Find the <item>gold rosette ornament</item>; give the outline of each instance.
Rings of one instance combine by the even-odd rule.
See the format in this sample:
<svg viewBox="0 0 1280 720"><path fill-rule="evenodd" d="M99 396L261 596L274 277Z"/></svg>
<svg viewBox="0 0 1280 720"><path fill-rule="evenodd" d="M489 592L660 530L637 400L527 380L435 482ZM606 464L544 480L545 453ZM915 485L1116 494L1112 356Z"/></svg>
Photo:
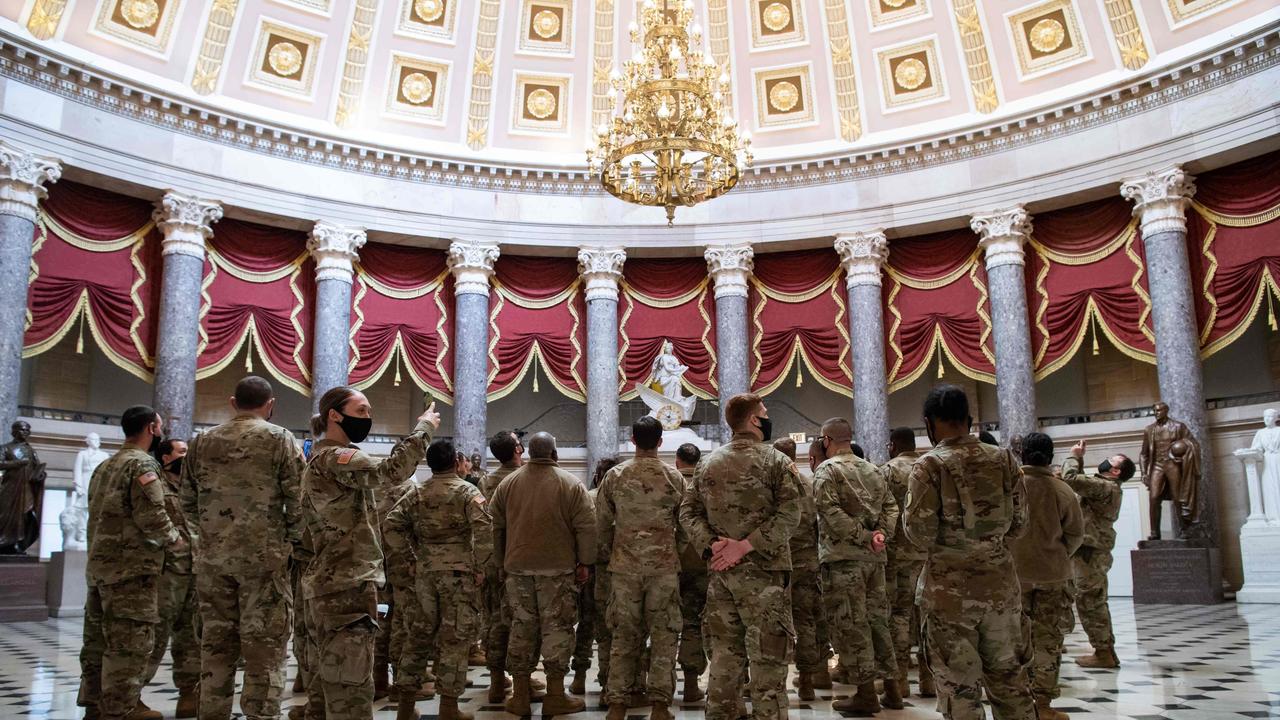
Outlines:
<svg viewBox="0 0 1280 720"><path fill-rule="evenodd" d="M418 105L426 103L431 99L434 88L433 82L426 74L419 72L414 72L405 76L401 83L401 95L412 104Z"/></svg>
<svg viewBox="0 0 1280 720"><path fill-rule="evenodd" d="M924 84L928 76L927 66L917 58L907 58L898 64L894 70L894 78L899 87L907 91L914 91Z"/></svg>
<svg viewBox="0 0 1280 720"><path fill-rule="evenodd" d="M544 120L550 117L555 113L557 102L555 95L545 88L539 88L526 95L526 108L531 116L539 120Z"/></svg>
<svg viewBox="0 0 1280 720"><path fill-rule="evenodd" d="M150 28L155 24L159 17L160 9L156 0L122 0L119 7L121 17L131 26L136 29L143 30Z"/></svg>
<svg viewBox="0 0 1280 720"><path fill-rule="evenodd" d="M1046 18L1038 21L1029 29L1028 38L1031 46L1040 53L1050 53L1062 46L1066 36L1065 29L1061 22L1052 18Z"/></svg>
<svg viewBox="0 0 1280 720"><path fill-rule="evenodd" d="M415 0L413 6L415 14L424 22L431 23L438 21L445 11L445 0Z"/></svg>
<svg viewBox="0 0 1280 720"><path fill-rule="evenodd" d="M770 106L779 112L786 113L795 108L799 101L800 95L799 89L792 82L783 80L773 85L769 91L768 96Z"/></svg>
<svg viewBox="0 0 1280 720"><path fill-rule="evenodd" d="M766 28L774 32L781 32L789 23L791 19L791 12L789 8L785 3L779 2L774 2L763 9L762 16L762 20Z"/></svg>
<svg viewBox="0 0 1280 720"><path fill-rule="evenodd" d="M537 35L545 40L553 38L560 32L561 22L559 15L555 12L549 9L543 9L535 14L532 20L532 28Z"/></svg>
<svg viewBox="0 0 1280 720"><path fill-rule="evenodd" d="M268 64L276 73L284 77L288 77L298 73L302 66L303 53L293 42L282 41L273 45L268 54Z"/></svg>

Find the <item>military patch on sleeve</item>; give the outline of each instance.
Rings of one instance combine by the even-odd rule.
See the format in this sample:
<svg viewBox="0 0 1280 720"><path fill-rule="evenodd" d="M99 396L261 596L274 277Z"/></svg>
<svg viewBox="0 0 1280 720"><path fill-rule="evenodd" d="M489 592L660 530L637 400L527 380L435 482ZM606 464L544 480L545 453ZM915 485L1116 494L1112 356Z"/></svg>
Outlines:
<svg viewBox="0 0 1280 720"><path fill-rule="evenodd" d="M152 471L149 471L140 475L136 478L139 485L144 487L148 485L152 482L158 479L158 474Z"/></svg>
<svg viewBox="0 0 1280 720"><path fill-rule="evenodd" d="M795 462L791 461L789 464L789 468L792 473L798 476L799 475L799 471Z"/></svg>
<svg viewBox="0 0 1280 720"><path fill-rule="evenodd" d="M478 494L472 497L472 501L483 506L486 502L486 500L482 495Z"/></svg>
<svg viewBox="0 0 1280 720"><path fill-rule="evenodd" d="M349 464L351 460L359 450L352 448L345 448L337 452L337 463L341 465Z"/></svg>

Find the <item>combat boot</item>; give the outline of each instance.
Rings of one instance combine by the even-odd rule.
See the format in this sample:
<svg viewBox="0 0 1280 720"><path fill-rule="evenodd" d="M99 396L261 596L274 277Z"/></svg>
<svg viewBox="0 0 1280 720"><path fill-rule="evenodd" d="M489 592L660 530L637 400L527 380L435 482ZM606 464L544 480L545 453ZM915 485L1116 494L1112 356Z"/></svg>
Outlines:
<svg viewBox="0 0 1280 720"><path fill-rule="evenodd" d="M489 704L494 705L504 702L507 693L505 693L507 680L505 672L500 669L490 668L490 686L488 692L487 700Z"/></svg>
<svg viewBox="0 0 1280 720"><path fill-rule="evenodd" d="M474 715L460 711L458 707L458 698L441 695L440 706L438 716L438 720L474 720ZM403 720L398 717L397 720Z"/></svg>
<svg viewBox="0 0 1280 720"><path fill-rule="evenodd" d="M305 720L307 709L307 704L303 704L290 707L287 712L287 720Z"/></svg>
<svg viewBox="0 0 1280 720"><path fill-rule="evenodd" d="M199 708L199 686L194 686L180 689L174 717L178 719L190 718L194 718L198 716Z"/></svg>
<svg viewBox="0 0 1280 720"><path fill-rule="evenodd" d="M883 682L884 691L881 703L884 707L889 709L900 710L904 708L903 698L899 688L898 680L890 678L886 678Z"/></svg>
<svg viewBox="0 0 1280 720"><path fill-rule="evenodd" d="M305 684L300 672L295 677L292 686L293 693L298 694L305 692Z"/></svg>
<svg viewBox="0 0 1280 720"><path fill-rule="evenodd" d="M820 689L829 690L833 688L833 683L831 674L828 666L824 664L823 668L813 675L813 688Z"/></svg>
<svg viewBox="0 0 1280 720"><path fill-rule="evenodd" d="M473 645L469 651L468 666L485 667L487 660L485 650L479 645Z"/></svg>
<svg viewBox="0 0 1280 720"><path fill-rule="evenodd" d="M813 682L813 677L811 673L799 672L795 682L795 686L798 690L798 698L803 701L812 701L816 699Z"/></svg>
<svg viewBox="0 0 1280 720"><path fill-rule="evenodd" d="M570 687L570 693L577 695L586 695L586 672L582 670L576 670L574 676L574 678Z"/></svg>
<svg viewBox="0 0 1280 720"><path fill-rule="evenodd" d="M101 714L97 705L84 706L84 713L83 720L100 720Z"/></svg>
<svg viewBox="0 0 1280 720"><path fill-rule="evenodd" d="M653 702L650 720L675 720L669 706L669 703L661 702Z"/></svg>
<svg viewBox="0 0 1280 720"><path fill-rule="evenodd" d="M125 720L162 720L163 716L159 711L152 710L140 699L135 707L129 714L125 716Z"/></svg>
<svg viewBox="0 0 1280 720"><path fill-rule="evenodd" d="M513 677L512 696L505 701L504 708L508 713L522 717L527 717L531 715L530 698L530 679L528 674Z"/></svg>
<svg viewBox="0 0 1280 720"><path fill-rule="evenodd" d="M625 704L621 703L608 704L608 711L605 720L625 720L627 715L627 708Z"/></svg>
<svg viewBox="0 0 1280 720"><path fill-rule="evenodd" d="M699 674L694 671L686 670L684 673L684 684L682 694L684 702L691 703L701 701L705 696L699 685Z"/></svg>
<svg viewBox="0 0 1280 720"><path fill-rule="evenodd" d="M833 703L833 709L842 712L847 712L861 716L870 716L881 711L881 706L875 692L875 682L871 681L858 685L857 693L853 697Z"/></svg>
<svg viewBox="0 0 1280 720"><path fill-rule="evenodd" d="M628 695L627 704L628 708L636 708L647 707L651 704L648 698L647 692L643 690L634 690Z"/></svg>
<svg viewBox="0 0 1280 720"><path fill-rule="evenodd" d="M1036 697L1035 702L1036 715L1039 720L1070 720L1068 715L1064 712L1054 709L1050 707L1051 699L1044 697Z"/></svg>
<svg viewBox="0 0 1280 720"><path fill-rule="evenodd" d="M1114 669L1120 667L1120 663L1115 653L1113 648L1104 648L1102 649L1096 649L1092 655L1078 657L1076 661L1080 667L1089 668L1095 668Z"/></svg>
<svg viewBox="0 0 1280 720"><path fill-rule="evenodd" d="M543 717L568 714L579 712L585 709L585 702L581 699L570 697L565 694L564 679L563 675L556 675L548 674L546 694L542 703L542 713Z"/></svg>
<svg viewBox="0 0 1280 720"><path fill-rule="evenodd" d="M538 700L542 698L547 688L547 684L535 677L531 677L530 680L531 698L534 700Z"/></svg>
<svg viewBox="0 0 1280 720"><path fill-rule="evenodd" d="M413 692L401 692L398 702L396 720L418 720L419 716L416 707L416 698Z"/></svg>

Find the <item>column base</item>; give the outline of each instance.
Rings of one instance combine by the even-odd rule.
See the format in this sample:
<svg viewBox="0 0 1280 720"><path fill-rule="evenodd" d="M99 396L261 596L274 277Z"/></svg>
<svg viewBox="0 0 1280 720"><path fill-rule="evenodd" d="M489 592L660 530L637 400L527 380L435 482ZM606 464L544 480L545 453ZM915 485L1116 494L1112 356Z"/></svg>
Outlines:
<svg viewBox="0 0 1280 720"><path fill-rule="evenodd" d="M1223 601L1221 558L1219 548L1207 547L1205 542L1193 540L1147 540L1139 542L1139 549L1130 552L1133 575L1133 600L1135 604L1215 604Z"/></svg>

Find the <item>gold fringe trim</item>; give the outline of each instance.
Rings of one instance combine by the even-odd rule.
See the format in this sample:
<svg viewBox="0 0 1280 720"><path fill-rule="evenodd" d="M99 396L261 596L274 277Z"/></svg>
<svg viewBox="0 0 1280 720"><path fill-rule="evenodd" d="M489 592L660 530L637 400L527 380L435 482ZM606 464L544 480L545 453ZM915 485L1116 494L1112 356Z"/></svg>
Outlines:
<svg viewBox="0 0 1280 720"><path fill-rule="evenodd" d="M409 289L397 289L383 283L375 276L367 272L358 261L355 265L357 276L366 282L372 289L385 296L397 299L416 299L438 289L448 274L448 270L443 271L435 278L420 286Z"/></svg>
<svg viewBox="0 0 1280 720"><path fill-rule="evenodd" d="M1280 203L1258 213L1247 215L1232 215L1216 212L1197 202L1192 199L1191 204L1195 210L1210 222L1229 227L1251 227L1267 223L1280 217Z"/></svg>
<svg viewBox="0 0 1280 720"><path fill-rule="evenodd" d="M201 306L198 318L198 344L196 354L198 358L203 354L208 345L209 340L205 326L205 320L212 305L212 299L208 292L209 288L215 280L218 270L217 265L211 262L207 262L209 272L203 277L201 288Z"/></svg>
<svg viewBox="0 0 1280 720"><path fill-rule="evenodd" d="M1035 289L1039 299L1034 315L1035 321L1035 328L1039 332L1041 339L1040 345L1035 354L1034 365L1037 369L1042 365L1051 340L1051 335L1047 326L1045 318L1050 299L1044 283L1050 268L1049 259L1038 249L1033 247L1040 260L1041 267L1035 278Z"/></svg>
<svg viewBox="0 0 1280 720"><path fill-rule="evenodd" d="M1030 240L1030 244L1041 256L1049 259L1059 264L1077 266L1095 263L1108 257L1130 241L1137 230L1138 222L1134 217L1117 236L1098 249L1084 254L1076 255L1057 251L1038 242L1033 236Z"/></svg>
<svg viewBox="0 0 1280 720"><path fill-rule="evenodd" d="M356 291L352 306L352 310L355 316L355 320L348 334L349 357L348 368L348 376L352 373L359 363L360 357L359 347L356 342L357 334L364 324L365 316L361 304L368 291L368 285L361 273L357 273L354 279Z"/></svg>
<svg viewBox="0 0 1280 720"><path fill-rule="evenodd" d="M1264 298L1267 302L1268 314L1268 325L1273 332L1276 328L1276 320L1272 303L1274 295L1280 296L1280 288L1272 274L1270 268L1264 268L1251 308L1245 319L1233 330L1202 349L1201 354L1202 359L1207 358L1229 345L1236 340L1248 330L1256 319Z"/></svg>
<svg viewBox="0 0 1280 720"><path fill-rule="evenodd" d="M852 385L853 373L849 361L851 350L851 340L847 318L847 308L845 294L839 291L840 283L833 283L831 287L831 293L838 310L835 320L835 324L839 335L843 341L841 352L837 360L837 365L843 372L849 383L849 394L852 395Z"/></svg>
<svg viewBox="0 0 1280 720"><path fill-rule="evenodd" d="M983 325L983 330L979 339L979 348L994 368L995 359L989 347L988 341L993 331L990 315L986 308L989 303L989 295L986 285L978 276L978 264L974 263L969 275L971 282L980 293L980 297L977 304L976 311Z"/></svg>
<svg viewBox="0 0 1280 720"><path fill-rule="evenodd" d="M1202 295L1209 305L1209 314L1201 332L1200 341L1202 346L1207 344L1218 315L1219 305L1212 287L1219 265L1216 255L1212 249L1218 228L1217 224L1209 220L1209 227L1202 245L1202 252L1208 263L1202 285Z"/></svg>
<svg viewBox="0 0 1280 720"><path fill-rule="evenodd" d="M38 218L41 223L52 229L54 233L73 246L90 252L107 253L118 251L143 240L146 236L155 226L154 221L149 220L139 228L128 234L117 239L101 241L92 239L76 233L59 223L42 209L38 210Z"/></svg>
<svg viewBox="0 0 1280 720"><path fill-rule="evenodd" d="M493 383L497 376L499 364L496 354L496 347L500 338L500 333L496 321L502 307L505 303L504 296L500 293L496 295L496 302L490 312L490 339L488 351L491 368L487 378L487 384L486 388Z"/></svg>
<svg viewBox="0 0 1280 720"><path fill-rule="evenodd" d="M276 269L268 271L252 271L237 266L220 253L211 243L207 248L208 257L212 263L220 266L233 276L246 282L257 283L271 283L284 278L297 271L307 259L309 253L304 249L295 259Z"/></svg>
<svg viewBox="0 0 1280 720"><path fill-rule="evenodd" d="M710 281L709 277L702 280L699 284L687 292L670 299L663 299L652 297L637 290L623 279L621 286L622 293L627 295L650 307L659 308L668 308L677 307L685 304L702 294Z"/></svg>
<svg viewBox="0 0 1280 720"><path fill-rule="evenodd" d="M893 283L886 305L894 319L887 334L888 343L895 356L895 360L887 376L890 380L896 376L904 361L904 355L898 342L898 334L902 321L902 315L895 303L903 284L891 276L889 281ZM888 392L892 392L897 386L891 381Z"/></svg>
<svg viewBox="0 0 1280 720"><path fill-rule="evenodd" d="M437 336L441 346L437 353L435 365L438 373L446 387L446 393L440 395L440 399L447 404L452 405L453 386L451 378L446 371L443 363L445 358L449 355L451 347L448 336L444 329L447 321L447 309L442 297L444 288L440 287L435 291L434 300L439 312L439 317L436 327ZM426 385L425 381L421 383L425 390Z"/></svg>
<svg viewBox="0 0 1280 720"><path fill-rule="evenodd" d="M798 294L785 294L772 289L762 283L753 274L750 279L752 284L762 296L774 300L793 304L806 302L815 298L828 291L832 285L838 281L843 270L839 266L833 273L812 289Z"/></svg>
<svg viewBox="0 0 1280 720"><path fill-rule="evenodd" d="M936 289L951 284L969 272L971 268L978 260L981 252L981 248L976 248L971 255L945 276L931 280L919 279L905 274L886 264L885 269L889 276L902 284L915 289Z"/></svg>
<svg viewBox="0 0 1280 720"><path fill-rule="evenodd" d="M493 288L502 296L517 306L529 309L545 309L561 304L571 297L581 283L581 278L576 279L567 287L550 298L539 300L530 299L516 293L500 282L495 275L492 280Z"/></svg>

